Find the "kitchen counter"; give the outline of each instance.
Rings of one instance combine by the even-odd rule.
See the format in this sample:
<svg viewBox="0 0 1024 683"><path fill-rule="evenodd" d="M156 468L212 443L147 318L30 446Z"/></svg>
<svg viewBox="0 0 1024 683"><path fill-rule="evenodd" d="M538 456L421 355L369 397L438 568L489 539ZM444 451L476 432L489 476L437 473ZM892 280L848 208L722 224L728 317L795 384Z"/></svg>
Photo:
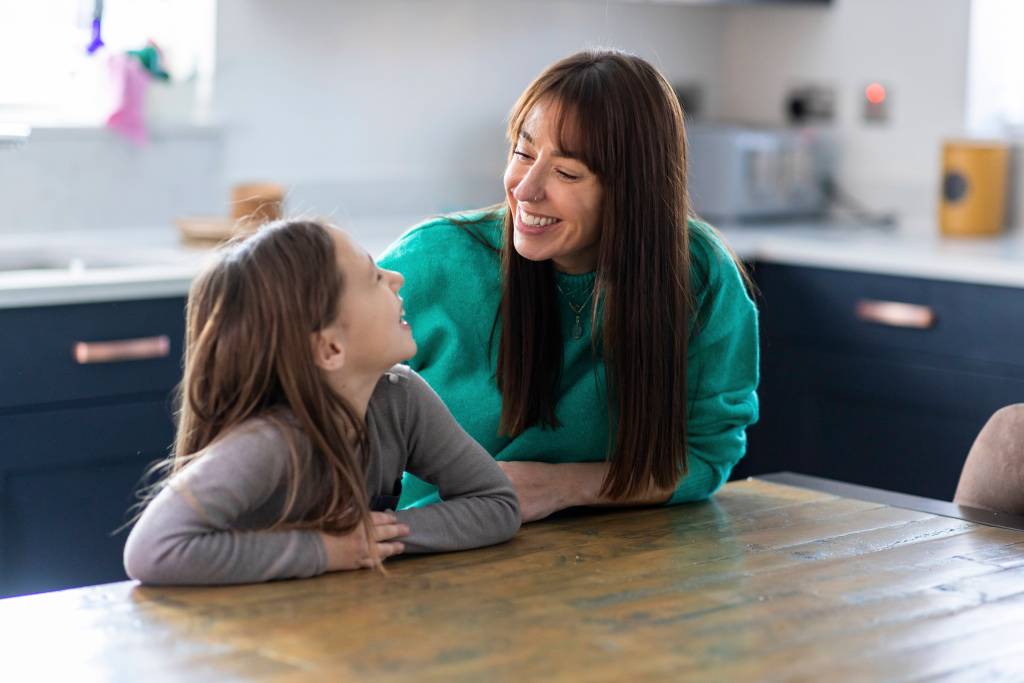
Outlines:
<svg viewBox="0 0 1024 683"><path fill-rule="evenodd" d="M158 298L186 295L193 278L217 255L214 248L182 245L174 228L150 228L132 231L80 232L0 235L0 309L5 308ZM352 230L360 243L374 256L379 255L407 227L416 222L415 218L402 217L394 219L378 219L356 223ZM82 255L83 267L18 270L4 270L2 265L14 253ZM102 265L90 267L90 258L121 261L116 266Z"/></svg>
<svg viewBox="0 0 1024 683"><path fill-rule="evenodd" d="M997 238L977 240L944 239L931 232L887 232L874 227L803 224L751 226L723 225L720 230L731 247L745 260L780 263L1024 288L1024 234L1014 232ZM58 270L0 271L0 308L148 298L185 295L191 280L212 256L211 250L182 247L173 228L131 231L45 234L40 236L0 235L0 256L7 250L36 246L109 251L130 264L134 256L139 265ZM402 216L350 222L355 236L374 256L382 252L405 228L417 222L418 217Z"/></svg>
<svg viewBox="0 0 1024 683"><path fill-rule="evenodd" d="M811 223L787 225L724 225L719 228L729 244L742 259L748 260L922 278L1024 288L1024 233L1018 231L991 238L974 239L941 237L935 230L892 231L870 226L837 226Z"/></svg>
<svg viewBox="0 0 1024 683"><path fill-rule="evenodd" d="M527 526L509 543L474 551L399 559L390 563L387 578L369 571L336 573L313 579L216 588L146 587L126 582L0 601L0 640L5 646L3 672L7 680L224 680L247 681L350 680L557 680L632 681L893 680L928 679L1015 680L1024 666L1024 532L765 480L731 482L710 501L670 508L573 512Z"/></svg>

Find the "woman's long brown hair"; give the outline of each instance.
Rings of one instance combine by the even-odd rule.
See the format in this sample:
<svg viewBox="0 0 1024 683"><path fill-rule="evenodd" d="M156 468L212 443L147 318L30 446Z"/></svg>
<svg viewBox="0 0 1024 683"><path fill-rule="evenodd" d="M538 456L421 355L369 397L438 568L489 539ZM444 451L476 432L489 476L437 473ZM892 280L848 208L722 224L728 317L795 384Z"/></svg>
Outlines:
<svg viewBox="0 0 1024 683"><path fill-rule="evenodd" d="M623 498L655 488L672 489L687 471L687 352L692 308L689 269L686 145L682 113L672 88L655 68L641 58L614 50L579 52L552 65L525 90L510 113L508 136L513 151L528 113L540 102L552 105L558 113L556 133L560 148L576 155L598 176L604 191L594 301L601 303L600 338L594 338L594 351L605 359L611 434L607 456L610 464L601 492L612 498ZM503 397L500 431L513 436L534 425L557 428L556 405L564 351L553 263L529 261L514 250L512 212L504 211L502 262L504 287L499 311L500 337L496 378ZM596 331L599 305L591 310Z"/></svg>
<svg viewBox="0 0 1024 683"><path fill-rule="evenodd" d="M229 246L217 261L193 282L188 298L183 382L179 386L178 422L173 457L164 465L169 477L203 454L216 440L256 418L266 418L282 429L290 445L287 498L275 527L306 528L338 533L350 531L362 521L371 553L369 510L365 479L369 446L365 424L343 398L330 388L314 361L312 335L332 322L338 314L344 284L329 227L313 221L296 220L271 223L246 240ZM311 508L303 504L301 519L294 518L300 490L318 495ZM310 449L298 447L296 427L309 442ZM307 486L313 475L317 485Z"/></svg>

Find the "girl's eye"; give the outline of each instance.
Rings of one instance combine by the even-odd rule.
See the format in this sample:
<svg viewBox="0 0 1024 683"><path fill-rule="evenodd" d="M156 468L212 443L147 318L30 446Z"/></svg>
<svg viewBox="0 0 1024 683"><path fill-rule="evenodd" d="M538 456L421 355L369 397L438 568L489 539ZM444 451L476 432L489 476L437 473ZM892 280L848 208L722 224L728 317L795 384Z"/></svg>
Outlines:
<svg viewBox="0 0 1024 683"><path fill-rule="evenodd" d="M525 160L533 158L524 152L518 149L513 152L513 155Z"/></svg>
<svg viewBox="0 0 1024 683"><path fill-rule="evenodd" d="M377 281L379 282L383 280L384 279L383 276L382 272L378 270L377 275Z"/></svg>
<svg viewBox="0 0 1024 683"><path fill-rule="evenodd" d="M567 180L574 181L572 180L576 180L580 177L560 170L556 172L562 177Z"/></svg>

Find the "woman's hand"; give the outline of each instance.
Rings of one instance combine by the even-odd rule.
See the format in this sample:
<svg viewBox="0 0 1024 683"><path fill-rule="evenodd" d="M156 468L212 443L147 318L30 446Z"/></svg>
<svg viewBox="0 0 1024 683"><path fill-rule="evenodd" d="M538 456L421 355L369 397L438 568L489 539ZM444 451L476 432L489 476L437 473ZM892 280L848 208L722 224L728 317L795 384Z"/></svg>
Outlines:
<svg viewBox="0 0 1024 683"><path fill-rule="evenodd" d="M349 533L339 535L320 533L327 555L327 571L347 570L373 567L375 563L370 554L363 526L359 525ZM373 525L371 536L375 541L378 556L381 563L389 557L400 554L404 551L404 544L393 539L404 537L410 533L409 527L398 522L397 518L393 513L371 512L371 521Z"/></svg>
<svg viewBox="0 0 1024 683"><path fill-rule="evenodd" d="M673 488L663 490L652 487L635 495L620 499L611 499L601 493L601 488L608 471L608 464L603 462L553 464L525 461L498 461L499 465L512 482L520 501L522 523L540 520L562 509L577 506L625 506L663 504L672 496Z"/></svg>
<svg viewBox="0 0 1024 683"><path fill-rule="evenodd" d="M567 475L574 474L568 465L521 461L498 461L499 465L510 479L519 498L522 523L540 520L562 509L583 503L577 501L574 497L573 483Z"/></svg>

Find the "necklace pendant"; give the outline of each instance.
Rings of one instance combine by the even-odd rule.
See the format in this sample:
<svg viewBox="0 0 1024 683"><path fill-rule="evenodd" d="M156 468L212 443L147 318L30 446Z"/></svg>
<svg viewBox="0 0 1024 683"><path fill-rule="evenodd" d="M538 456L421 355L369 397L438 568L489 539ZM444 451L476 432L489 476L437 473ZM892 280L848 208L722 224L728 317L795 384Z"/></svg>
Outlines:
<svg viewBox="0 0 1024 683"><path fill-rule="evenodd" d="M584 330L579 316L577 316L572 330L572 335L573 339L577 340L582 339Z"/></svg>

